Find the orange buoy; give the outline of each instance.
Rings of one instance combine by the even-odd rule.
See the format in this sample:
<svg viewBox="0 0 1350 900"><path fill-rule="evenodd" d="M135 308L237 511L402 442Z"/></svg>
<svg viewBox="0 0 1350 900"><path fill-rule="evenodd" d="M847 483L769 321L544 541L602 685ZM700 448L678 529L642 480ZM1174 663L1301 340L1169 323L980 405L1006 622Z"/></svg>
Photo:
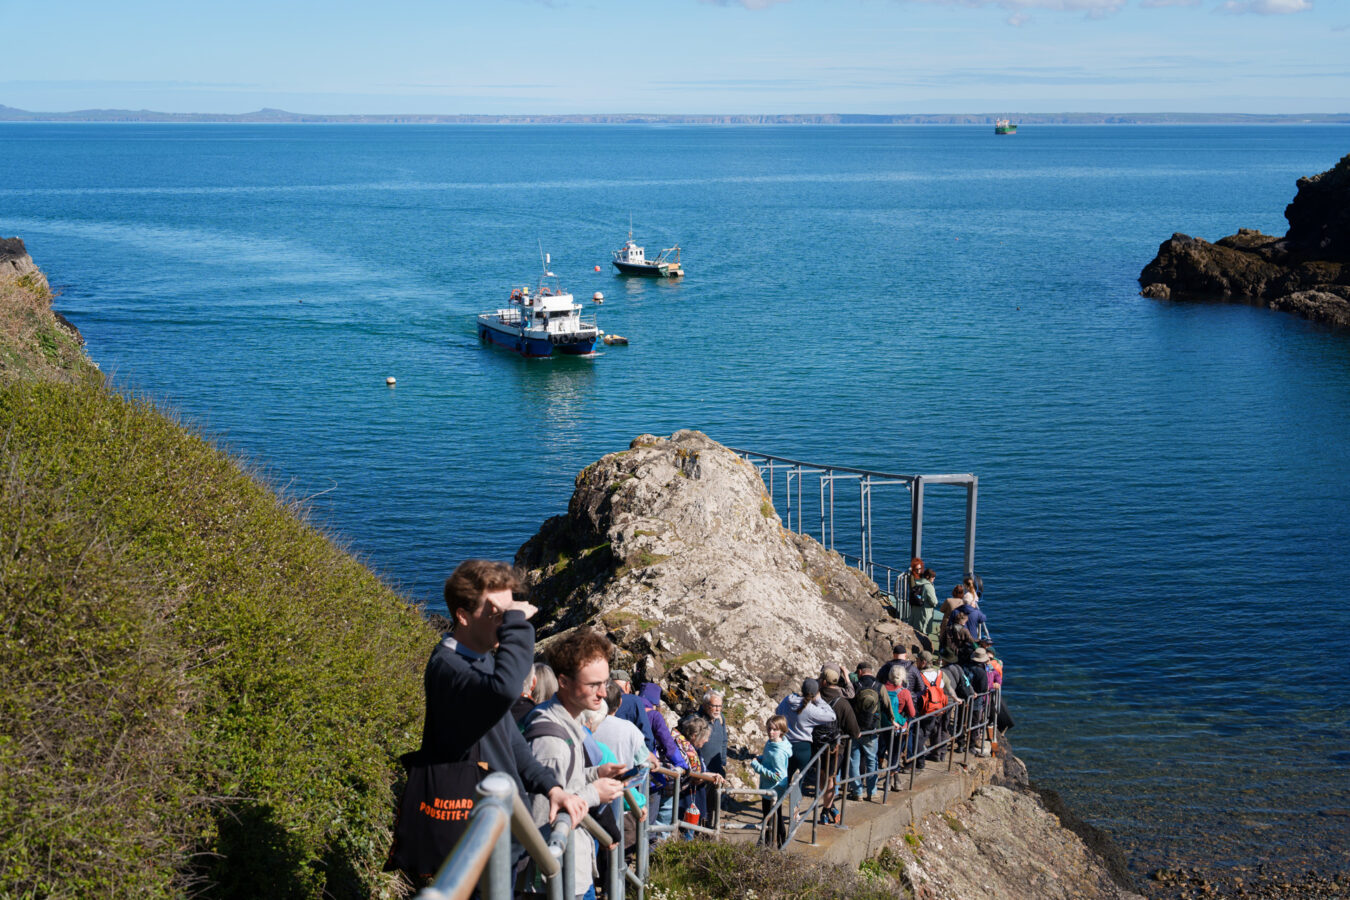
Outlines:
<svg viewBox="0 0 1350 900"><path fill-rule="evenodd" d="M594 272L600 272L602 268L598 265L594 266Z"/></svg>

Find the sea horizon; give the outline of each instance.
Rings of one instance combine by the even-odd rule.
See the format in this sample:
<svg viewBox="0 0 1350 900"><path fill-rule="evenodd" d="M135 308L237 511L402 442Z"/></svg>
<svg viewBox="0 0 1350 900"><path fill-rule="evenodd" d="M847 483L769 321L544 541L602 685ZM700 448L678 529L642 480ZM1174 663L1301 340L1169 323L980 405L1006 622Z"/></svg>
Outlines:
<svg viewBox="0 0 1350 900"><path fill-rule="evenodd" d="M269 124L450 124L499 125L516 124L545 125L585 124L608 125L826 125L830 126L905 125L928 126L986 126L1001 118L1016 119L1017 125L1241 125L1321 125L1350 124L1350 113L1257 113L1149 111L1113 112L1082 111L1032 112L1002 111L922 113L655 113L633 112L505 114L483 113L325 113L299 112L267 107L245 112L171 112L143 109L117 108L82 109L67 111L30 111L0 104L0 124L20 123Z"/></svg>

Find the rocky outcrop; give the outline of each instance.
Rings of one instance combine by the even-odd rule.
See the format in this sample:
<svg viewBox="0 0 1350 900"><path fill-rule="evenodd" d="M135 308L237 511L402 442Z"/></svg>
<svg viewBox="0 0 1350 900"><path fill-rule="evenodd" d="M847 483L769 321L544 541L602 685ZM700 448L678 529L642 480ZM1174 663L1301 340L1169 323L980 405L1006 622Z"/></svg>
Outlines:
<svg viewBox="0 0 1350 900"><path fill-rule="evenodd" d="M0 238L0 377L49 378L65 380L96 376L97 368L83 351L84 339L76 327L52 308L52 293L45 275L34 264L22 240L17 238Z"/></svg>
<svg viewBox="0 0 1350 900"><path fill-rule="evenodd" d="M1350 154L1327 172L1299 180L1297 195L1284 212L1291 226L1284 237L1266 235L1257 230L1243 229L1214 243L1177 233L1160 245L1156 258L1143 269L1139 279L1144 296L1162 299L1208 298L1265 305L1338 327L1350 327Z"/></svg>
<svg viewBox="0 0 1350 900"><path fill-rule="evenodd" d="M698 431L679 431L667 438L641 434L625 451L609 454L579 473L567 515L551 518L517 555L541 608L541 635L552 636L584 623L603 628L618 646L619 664L633 669L638 679L663 681L677 707L689 704L705 685L728 689L726 715L734 743L758 750L762 721L782 697L830 661L852 669L861 659L888 660L892 643L914 643L913 630L889 616L875 584L815 541L784 529L755 467Z"/></svg>
<svg viewBox="0 0 1350 900"><path fill-rule="evenodd" d="M50 290L46 277L34 263L27 251L24 242L18 237L0 238L0 280L24 281L31 285L38 294L49 294Z"/></svg>
<svg viewBox="0 0 1350 900"><path fill-rule="evenodd" d="M916 900L945 900L949 898L985 897L1006 900L1144 900L1126 885L1132 883L1123 869L1097 852L1048 808L1039 795L1025 788L990 785L979 789L969 800L923 818L909 832L896 838L890 845L891 852L904 861L904 873Z"/></svg>

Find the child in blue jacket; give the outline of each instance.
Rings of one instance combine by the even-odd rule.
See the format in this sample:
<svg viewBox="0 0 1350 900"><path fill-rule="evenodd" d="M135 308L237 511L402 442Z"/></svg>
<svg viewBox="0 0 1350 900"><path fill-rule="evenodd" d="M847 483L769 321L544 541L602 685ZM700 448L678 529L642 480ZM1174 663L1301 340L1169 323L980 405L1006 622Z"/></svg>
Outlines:
<svg viewBox="0 0 1350 900"><path fill-rule="evenodd" d="M775 797L762 797L762 809L766 816L778 800L782 799L788 787L788 765L792 752L791 744L786 740L787 724L786 718L781 715L772 715L766 721L765 726L769 737L759 758L749 761L750 768L759 775L759 789L775 791ZM774 822L774 836L766 836L772 846L781 846L786 836L786 819L780 806Z"/></svg>

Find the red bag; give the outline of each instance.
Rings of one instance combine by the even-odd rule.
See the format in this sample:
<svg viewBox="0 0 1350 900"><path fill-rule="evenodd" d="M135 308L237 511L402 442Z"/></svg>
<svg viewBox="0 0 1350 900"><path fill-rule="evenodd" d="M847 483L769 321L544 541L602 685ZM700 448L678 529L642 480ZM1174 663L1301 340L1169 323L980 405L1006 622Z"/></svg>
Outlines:
<svg viewBox="0 0 1350 900"><path fill-rule="evenodd" d="M941 671L934 682L929 682L925 674L922 678L924 685L920 713L925 714L936 712L946 707L948 703L944 688Z"/></svg>

